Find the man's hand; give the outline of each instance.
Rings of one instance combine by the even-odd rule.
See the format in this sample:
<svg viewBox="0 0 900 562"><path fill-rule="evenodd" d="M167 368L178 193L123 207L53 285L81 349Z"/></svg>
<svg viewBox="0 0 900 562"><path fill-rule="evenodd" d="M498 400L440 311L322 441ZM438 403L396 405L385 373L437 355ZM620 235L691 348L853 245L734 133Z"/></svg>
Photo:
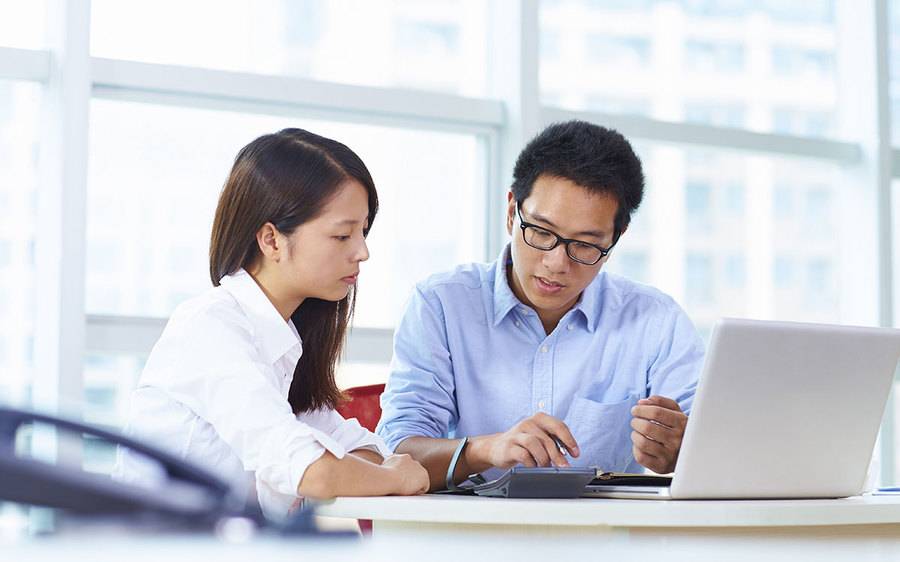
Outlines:
<svg viewBox="0 0 900 562"><path fill-rule="evenodd" d="M565 423L559 419L543 413L539 413L518 423L506 432L474 439L470 446L475 457L472 466L485 465L502 468L509 468L518 464L530 467L541 466L551 466L565 467L570 466L559 446L564 447L571 456L576 457L580 454L577 443Z"/></svg>
<svg viewBox="0 0 900 562"><path fill-rule="evenodd" d="M663 475L673 471L677 460L688 418L681 410L677 402L669 398L654 395L646 399L641 399L631 410L633 417L631 422L632 432L633 453L635 460L643 466Z"/></svg>

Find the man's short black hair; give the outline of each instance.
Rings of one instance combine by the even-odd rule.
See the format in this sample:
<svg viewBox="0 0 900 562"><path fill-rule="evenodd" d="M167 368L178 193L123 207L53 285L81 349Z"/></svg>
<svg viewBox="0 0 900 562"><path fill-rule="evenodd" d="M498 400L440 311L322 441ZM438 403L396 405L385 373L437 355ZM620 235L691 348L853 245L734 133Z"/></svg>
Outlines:
<svg viewBox="0 0 900 562"><path fill-rule="evenodd" d="M625 137L616 131L583 121L574 120L551 125L531 140L520 154L514 167L512 191L517 202L522 202L530 195L535 181L539 176L544 175L567 179L594 193L606 193L615 197L619 205L615 221L615 234L617 238L629 224L632 214L641 203L644 189L644 177L640 160Z"/></svg>

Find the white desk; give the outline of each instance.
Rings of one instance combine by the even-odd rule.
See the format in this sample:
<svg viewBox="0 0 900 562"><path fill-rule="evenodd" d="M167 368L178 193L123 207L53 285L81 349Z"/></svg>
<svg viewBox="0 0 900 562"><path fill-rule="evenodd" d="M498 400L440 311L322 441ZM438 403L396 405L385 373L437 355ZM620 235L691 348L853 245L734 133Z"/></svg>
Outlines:
<svg viewBox="0 0 900 562"><path fill-rule="evenodd" d="M611 500L510 500L431 496L411 498L338 499L322 507L323 516L370 517L377 519L375 540L283 539L257 537L241 544L226 543L211 536L156 536L128 534L127 530L107 527L44 538L0 536L0 558L5 561L52 562L141 562L214 560L218 562L260 561L369 562L474 562L489 561L544 562L555 560L664 560L668 562L759 562L845 562L880 562L900 559L900 498L860 498L847 500L788 502L662 502Z"/></svg>
<svg viewBox="0 0 900 562"><path fill-rule="evenodd" d="M319 504L319 515L332 517L373 519L375 537L418 534L459 536L463 533L497 533L536 536L589 535L606 541L639 538L653 542L662 539L701 537L782 537L812 539L827 537L867 538L875 540L900 541L900 496L874 496L829 500L664 501L587 499L559 500L498 499L464 496L429 495L416 497L340 498Z"/></svg>
<svg viewBox="0 0 900 562"><path fill-rule="evenodd" d="M193 562L211 560L218 562L245 562L249 560L264 562L477 562L488 561L545 562L559 560L600 561L661 560L668 562L830 562L882 562L900 560L900 540L835 537L815 539L773 537L763 541L753 538L649 541L645 540L599 541L594 536L558 536L526 535L512 540L502 535L479 535L456 537L420 535L415 537L350 541L257 539L244 544L228 544L212 538L158 537L101 534L57 538L33 539L12 543L0 543L2 560L12 562L160 562Z"/></svg>

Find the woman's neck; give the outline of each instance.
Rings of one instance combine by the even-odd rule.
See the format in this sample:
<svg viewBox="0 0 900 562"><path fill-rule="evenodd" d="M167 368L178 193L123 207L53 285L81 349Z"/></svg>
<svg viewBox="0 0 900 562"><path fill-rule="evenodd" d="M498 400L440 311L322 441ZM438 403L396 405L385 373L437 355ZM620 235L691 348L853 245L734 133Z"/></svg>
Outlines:
<svg viewBox="0 0 900 562"><path fill-rule="evenodd" d="M274 272L265 267L248 268L248 272L284 320L287 321L302 303L303 299L290 294L285 285Z"/></svg>

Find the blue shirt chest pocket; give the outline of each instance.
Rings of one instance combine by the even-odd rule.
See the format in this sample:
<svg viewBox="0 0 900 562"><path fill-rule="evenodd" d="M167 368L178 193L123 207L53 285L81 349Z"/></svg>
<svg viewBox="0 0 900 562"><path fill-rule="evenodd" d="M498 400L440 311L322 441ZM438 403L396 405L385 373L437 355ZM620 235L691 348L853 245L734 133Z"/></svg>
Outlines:
<svg viewBox="0 0 900 562"><path fill-rule="evenodd" d="M600 402L584 396L575 396L564 421L572 432L580 448L580 457L570 459L572 466L595 466L607 471L626 471L634 462L632 454L631 430L630 423L632 418L631 409L641 397L636 394L630 394L624 399L608 402Z"/></svg>

